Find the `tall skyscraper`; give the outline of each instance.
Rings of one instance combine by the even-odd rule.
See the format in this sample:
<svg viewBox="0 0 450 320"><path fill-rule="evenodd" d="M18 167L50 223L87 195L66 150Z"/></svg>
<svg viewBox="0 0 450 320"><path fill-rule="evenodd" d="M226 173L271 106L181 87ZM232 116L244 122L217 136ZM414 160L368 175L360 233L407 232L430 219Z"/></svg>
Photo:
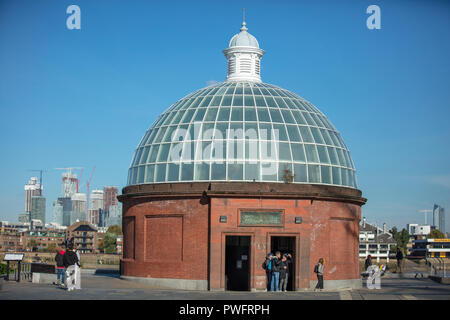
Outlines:
<svg viewBox="0 0 450 320"><path fill-rule="evenodd" d="M90 209L93 210L103 209L104 205L104 199L103 201L104 192L105 191L101 190L95 189L97 190L92 190L90 198Z"/></svg>
<svg viewBox="0 0 450 320"><path fill-rule="evenodd" d="M433 224L435 227L437 229L444 233L445 233L445 210L439 205L435 204L433 208Z"/></svg>
<svg viewBox="0 0 450 320"><path fill-rule="evenodd" d="M62 174L62 197L67 198L71 198L77 191L78 182L77 175L70 172L65 172L63 173Z"/></svg>
<svg viewBox="0 0 450 320"><path fill-rule="evenodd" d="M29 184L26 184L24 188L25 190L25 212L30 214L31 210L31 201L33 196L39 196L43 195L41 193L42 187L38 181L37 177L31 177L28 183Z"/></svg>
<svg viewBox="0 0 450 320"><path fill-rule="evenodd" d="M46 219L45 215L46 213L46 201L45 197L41 196L32 196L31 199L31 212L30 216L31 220L36 219L34 220L39 220L42 222L42 226L45 226Z"/></svg>
<svg viewBox="0 0 450 320"><path fill-rule="evenodd" d="M104 192L104 204L103 209L105 210L109 210L110 206L113 205L117 205L118 203L117 197L118 195L118 188L113 186L105 186L103 190Z"/></svg>
<svg viewBox="0 0 450 320"><path fill-rule="evenodd" d="M72 210L70 222L71 225L77 221L86 221L86 214L87 198L85 193L76 193L71 197L72 203Z"/></svg>
<svg viewBox="0 0 450 320"><path fill-rule="evenodd" d="M117 203L119 204L110 206L109 213L107 218L105 221L105 227L108 227L113 225L117 225L122 226L122 203Z"/></svg>
<svg viewBox="0 0 450 320"><path fill-rule="evenodd" d="M57 200L56 199L53 203L53 222L57 223L58 225L63 226L63 205L61 201Z"/></svg>

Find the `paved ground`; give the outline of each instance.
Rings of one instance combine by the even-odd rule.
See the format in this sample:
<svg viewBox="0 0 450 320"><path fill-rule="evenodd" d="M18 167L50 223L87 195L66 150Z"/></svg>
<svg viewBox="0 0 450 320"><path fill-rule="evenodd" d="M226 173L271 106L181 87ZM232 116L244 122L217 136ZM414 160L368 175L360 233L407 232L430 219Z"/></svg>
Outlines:
<svg viewBox="0 0 450 320"><path fill-rule="evenodd" d="M116 274L100 275L82 273L82 290L70 292L52 285L40 284L34 284L28 281L24 281L19 283L12 281L4 283L3 288L0 292L0 300L29 300L42 299L46 300L69 299L110 300L142 299L163 300L207 300L211 299L218 300L245 300L249 299L256 300L375 300L429 300L450 300L450 285L445 285L434 282L426 278L422 279L406 278L382 278L382 289L376 290L363 289L350 291L296 292L279 293L263 292L256 293L252 292L207 292L172 290L164 290L133 282L119 279Z"/></svg>

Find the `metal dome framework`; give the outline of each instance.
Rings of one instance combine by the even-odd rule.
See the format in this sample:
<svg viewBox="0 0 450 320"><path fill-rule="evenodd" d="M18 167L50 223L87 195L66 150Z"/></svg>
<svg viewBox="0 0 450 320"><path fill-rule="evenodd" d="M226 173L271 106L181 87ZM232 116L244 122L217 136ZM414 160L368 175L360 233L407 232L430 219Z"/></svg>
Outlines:
<svg viewBox="0 0 450 320"><path fill-rule="evenodd" d="M178 101L162 114L147 131L136 150L128 173L128 185L204 181L241 181L286 182L284 175L288 169L293 175L293 183L324 184L357 188L354 165L349 152L340 134L324 115L312 104L290 91L268 84L249 81L227 81L198 90ZM277 146L268 158L263 151L264 145L272 143ZM264 174L269 166L277 168L273 174ZM230 136L230 133L242 131L243 135ZM246 135L249 129L257 135ZM250 152L252 147L256 146L257 152ZM272 135L276 131L278 136ZM174 154L180 155L177 159Z"/></svg>

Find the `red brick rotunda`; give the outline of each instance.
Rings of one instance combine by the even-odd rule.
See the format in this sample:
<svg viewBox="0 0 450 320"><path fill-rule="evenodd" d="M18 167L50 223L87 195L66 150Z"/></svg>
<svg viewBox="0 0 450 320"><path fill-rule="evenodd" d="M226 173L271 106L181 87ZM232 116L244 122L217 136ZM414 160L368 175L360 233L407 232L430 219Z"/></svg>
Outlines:
<svg viewBox="0 0 450 320"><path fill-rule="evenodd" d="M124 242L121 278L148 282L163 288L198 290L266 290L266 275L262 265L268 253L278 251L292 254L291 271L289 275L288 290L303 290L313 288L317 281L313 269L319 258L325 258L324 288L361 288L358 247L361 207L366 200L357 188L354 164L342 137L326 117L312 104L294 93L274 85L263 83L260 76L260 62L264 53L255 37L250 34L244 21L239 33L230 40L228 48L223 51L228 62L228 74L225 82L214 84L194 92L179 100L164 112L146 132L134 154L128 176L128 183L119 199L123 204L123 222Z"/></svg>

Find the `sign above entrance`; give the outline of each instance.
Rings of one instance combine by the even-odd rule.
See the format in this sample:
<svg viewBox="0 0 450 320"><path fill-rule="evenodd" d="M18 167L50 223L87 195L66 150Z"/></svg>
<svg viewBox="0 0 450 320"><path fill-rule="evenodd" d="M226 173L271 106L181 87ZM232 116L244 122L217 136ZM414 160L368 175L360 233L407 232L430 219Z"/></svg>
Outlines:
<svg viewBox="0 0 450 320"><path fill-rule="evenodd" d="M269 225L282 226L282 211L242 211L240 213L240 225Z"/></svg>

